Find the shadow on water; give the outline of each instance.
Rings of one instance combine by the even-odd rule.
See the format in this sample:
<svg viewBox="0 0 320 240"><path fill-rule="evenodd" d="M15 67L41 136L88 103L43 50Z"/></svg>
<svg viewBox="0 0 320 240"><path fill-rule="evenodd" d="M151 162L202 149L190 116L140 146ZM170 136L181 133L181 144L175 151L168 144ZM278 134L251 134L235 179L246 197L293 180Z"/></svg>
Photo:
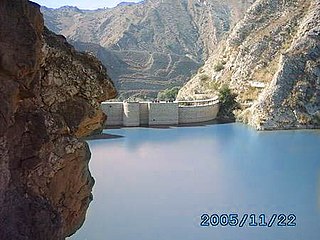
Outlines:
<svg viewBox="0 0 320 240"><path fill-rule="evenodd" d="M213 120L204 122L196 123L190 123L180 124L176 127L196 127L201 126L218 125L225 124L234 123L234 121L224 121L216 120Z"/></svg>
<svg viewBox="0 0 320 240"><path fill-rule="evenodd" d="M100 133L102 134L98 134L94 135L84 138L84 140L88 141L89 140L98 140L113 139L123 138L125 136L113 134Z"/></svg>
<svg viewBox="0 0 320 240"><path fill-rule="evenodd" d="M204 122L196 123L186 123L175 125L155 125L151 126L147 125L142 125L138 126L141 128L158 129L170 129L174 127L195 127L202 126L227 124L234 123L234 121L220 120L213 120ZM108 126L108 127L103 130L115 129L119 129L130 128L132 127L118 126ZM136 128L138 127L133 127Z"/></svg>

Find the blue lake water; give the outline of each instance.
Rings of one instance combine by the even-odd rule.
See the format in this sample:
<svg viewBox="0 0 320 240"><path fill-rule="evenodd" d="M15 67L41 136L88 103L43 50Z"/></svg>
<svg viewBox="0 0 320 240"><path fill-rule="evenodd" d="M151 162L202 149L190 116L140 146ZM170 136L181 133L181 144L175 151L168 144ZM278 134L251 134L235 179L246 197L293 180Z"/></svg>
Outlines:
<svg viewBox="0 0 320 240"><path fill-rule="evenodd" d="M70 239L81 240L234 240L269 240L273 239L290 240L320 240L320 131L292 131L258 132L244 125L238 124L225 124L194 127L183 127L164 129L149 128L107 129L105 133L123 136L122 138L89 141L92 152L90 168L96 182L94 189L94 199L89 208L85 225ZM215 214L239 214L239 218L245 214L266 214L267 221L275 214L296 214L296 227L251 227L247 224L243 227L200 227L202 213Z"/></svg>

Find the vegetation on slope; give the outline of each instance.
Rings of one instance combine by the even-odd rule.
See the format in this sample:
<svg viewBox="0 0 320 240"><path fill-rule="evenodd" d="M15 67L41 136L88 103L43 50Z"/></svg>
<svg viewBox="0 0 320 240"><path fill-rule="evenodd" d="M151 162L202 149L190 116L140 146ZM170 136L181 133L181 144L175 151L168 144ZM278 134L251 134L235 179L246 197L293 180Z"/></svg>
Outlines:
<svg viewBox="0 0 320 240"><path fill-rule="evenodd" d="M218 93L220 105L220 112L219 110L218 118L222 120L235 120L235 117L233 111L239 108L239 105L236 100L237 94L233 92L232 91L229 87L228 85L222 85L220 89L219 90L219 95Z"/></svg>

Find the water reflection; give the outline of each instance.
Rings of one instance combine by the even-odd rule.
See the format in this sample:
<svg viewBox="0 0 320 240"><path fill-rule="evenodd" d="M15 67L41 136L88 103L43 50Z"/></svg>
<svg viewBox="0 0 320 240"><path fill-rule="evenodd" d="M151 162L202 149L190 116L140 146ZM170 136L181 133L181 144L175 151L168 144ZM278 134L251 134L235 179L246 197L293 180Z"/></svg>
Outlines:
<svg viewBox="0 0 320 240"><path fill-rule="evenodd" d="M248 239L299 239L318 240L320 236L319 179L320 164L319 155L320 138L317 131L257 132L245 126L237 124L228 124L196 127L164 129L118 129L106 131L124 138L91 141L90 146L92 151L91 170L96 180L94 191L94 200L90 207L85 225L72 239L148 240L152 239L169 240L221 239L225 240ZM203 212L214 213L265 213L270 216L274 213L296 213L298 226L294 228L234 228L230 227L206 228L199 227L199 217Z"/></svg>

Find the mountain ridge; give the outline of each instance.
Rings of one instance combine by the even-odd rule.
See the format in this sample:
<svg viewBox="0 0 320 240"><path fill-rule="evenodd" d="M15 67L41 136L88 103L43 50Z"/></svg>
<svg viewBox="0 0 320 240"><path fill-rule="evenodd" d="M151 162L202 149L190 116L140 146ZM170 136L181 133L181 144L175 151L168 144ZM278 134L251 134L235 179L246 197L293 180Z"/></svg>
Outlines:
<svg viewBox="0 0 320 240"><path fill-rule="evenodd" d="M190 78L204 62L210 53L214 51L216 45L239 19L243 16L245 10L250 6L253 1L241 1L229 0L222 3L215 0L173 0L153 1L149 0L127 6L120 6L110 9L101 9L94 11L74 11L70 9L66 11L59 9L53 10L42 8L46 25L52 30L65 36L77 46L79 51L87 51L96 54L97 45L111 52L117 64L112 65L102 59L109 58L100 52L100 58L107 67L111 76L124 98L142 92L154 97L158 91L169 87L180 86ZM135 64L142 61L143 65ZM97 44L93 49L93 44Z"/></svg>

